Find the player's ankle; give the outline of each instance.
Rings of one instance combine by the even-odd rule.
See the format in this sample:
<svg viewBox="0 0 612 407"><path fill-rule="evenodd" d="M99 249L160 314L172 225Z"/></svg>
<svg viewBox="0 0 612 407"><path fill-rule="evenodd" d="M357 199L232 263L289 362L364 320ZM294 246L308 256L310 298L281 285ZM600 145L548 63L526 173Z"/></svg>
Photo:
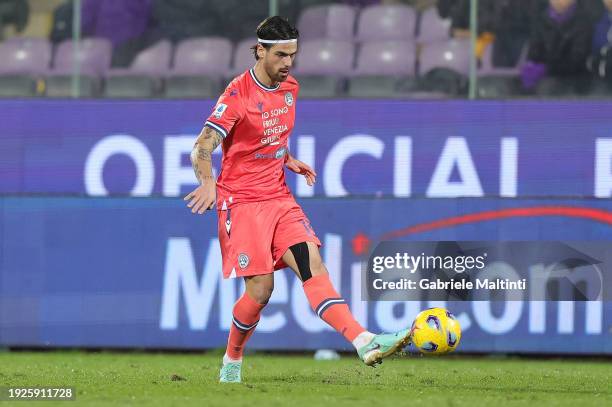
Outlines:
<svg viewBox="0 0 612 407"><path fill-rule="evenodd" d="M352 342L352 343L356 350L358 350L365 346L369 344L375 336L376 335L366 330L358 335Z"/></svg>
<svg viewBox="0 0 612 407"><path fill-rule="evenodd" d="M225 353L223 357L223 364L225 365L229 363L241 363L242 361L242 357L236 358L232 358Z"/></svg>

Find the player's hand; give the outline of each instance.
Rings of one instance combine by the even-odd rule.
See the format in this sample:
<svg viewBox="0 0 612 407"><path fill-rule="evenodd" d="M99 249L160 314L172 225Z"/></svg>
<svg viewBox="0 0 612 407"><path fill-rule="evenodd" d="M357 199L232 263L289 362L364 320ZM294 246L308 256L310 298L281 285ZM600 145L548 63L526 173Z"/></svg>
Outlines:
<svg viewBox="0 0 612 407"><path fill-rule="evenodd" d="M212 180L210 181L206 181L184 197L184 201L190 201L187 206L191 209L192 213L203 214L205 211L214 207L216 200L216 182Z"/></svg>
<svg viewBox="0 0 612 407"><path fill-rule="evenodd" d="M301 161L289 156L285 164L287 168L296 173L302 175L306 178L307 184L312 187L316 181L316 172L308 165Z"/></svg>

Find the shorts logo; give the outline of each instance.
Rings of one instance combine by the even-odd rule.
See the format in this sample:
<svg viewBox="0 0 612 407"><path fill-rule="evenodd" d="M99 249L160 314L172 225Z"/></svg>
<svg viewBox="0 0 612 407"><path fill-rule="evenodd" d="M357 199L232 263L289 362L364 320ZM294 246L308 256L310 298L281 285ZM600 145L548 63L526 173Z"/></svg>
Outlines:
<svg viewBox="0 0 612 407"><path fill-rule="evenodd" d="M287 106L292 106L293 102L293 97L291 93L290 92L286 92L288 93L285 93L285 102Z"/></svg>
<svg viewBox="0 0 612 407"><path fill-rule="evenodd" d="M238 257L238 262L239 266L241 269L245 269L248 266L249 262L249 258L245 253L241 253Z"/></svg>
<svg viewBox="0 0 612 407"><path fill-rule="evenodd" d="M220 119L227 108L227 105L222 103L221 103L216 106L216 107L213 114L215 118Z"/></svg>

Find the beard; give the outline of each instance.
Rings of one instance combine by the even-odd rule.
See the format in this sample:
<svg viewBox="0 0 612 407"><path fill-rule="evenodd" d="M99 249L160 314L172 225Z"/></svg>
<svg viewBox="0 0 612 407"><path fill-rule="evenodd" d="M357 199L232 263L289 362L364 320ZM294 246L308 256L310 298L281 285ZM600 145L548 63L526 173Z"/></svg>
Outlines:
<svg viewBox="0 0 612 407"><path fill-rule="evenodd" d="M287 69L287 73L283 74L280 69L276 69L271 67L264 66L267 74L274 82L283 82L288 79L289 70L290 69L286 68L284 69Z"/></svg>

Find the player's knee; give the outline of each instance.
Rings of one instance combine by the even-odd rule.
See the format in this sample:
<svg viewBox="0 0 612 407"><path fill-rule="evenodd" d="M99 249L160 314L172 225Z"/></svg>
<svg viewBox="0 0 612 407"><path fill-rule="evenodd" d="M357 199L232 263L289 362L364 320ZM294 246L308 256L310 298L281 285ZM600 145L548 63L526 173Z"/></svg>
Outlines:
<svg viewBox="0 0 612 407"><path fill-rule="evenodd" d="M267 304L271 295L273 291L273 286L268 284L263 283L261 284L257 284L251 287L249 294L257 303L262 304Z"/></svg>
<svg viewBox="0 0 612 407"><path fill-rule="evenodd" d="M250 277L246 278L247 282L247 290L250 297L257 302L261 304L266 304L269 300L274 288L274 279L267 275L265 276L258 276Z"/></svg>

